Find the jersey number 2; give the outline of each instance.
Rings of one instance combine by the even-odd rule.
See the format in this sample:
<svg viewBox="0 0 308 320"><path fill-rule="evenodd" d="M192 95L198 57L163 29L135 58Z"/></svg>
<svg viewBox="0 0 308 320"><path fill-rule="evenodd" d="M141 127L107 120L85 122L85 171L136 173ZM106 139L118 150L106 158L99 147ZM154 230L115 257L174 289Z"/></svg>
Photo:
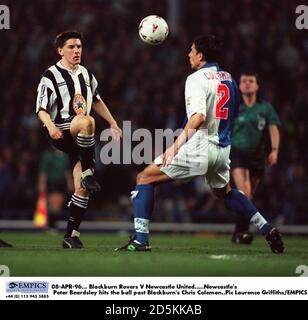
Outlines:
<svg viewBox="0 0 308 320"><path fill-rule="evenodd" d="M225 106L228 101L230 97L229 87L225 84L219 84L217 90L217 94L220 95L220 99L218 101L216 105L216 118L225 120L228 119L228 115L229 111L227 106Z"/></svg>

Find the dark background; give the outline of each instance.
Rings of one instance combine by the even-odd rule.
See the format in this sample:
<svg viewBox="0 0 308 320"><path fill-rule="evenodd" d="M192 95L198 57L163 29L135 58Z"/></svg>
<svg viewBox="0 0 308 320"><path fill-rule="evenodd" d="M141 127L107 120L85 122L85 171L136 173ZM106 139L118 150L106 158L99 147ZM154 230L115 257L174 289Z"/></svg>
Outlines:
<svg viewBox="0 0 308 320"><path fill-rule="evenodd" d="M125 120L130 120L135 128L179 128L185 115L184 96L184 85L186 77L191 72L187 57L193 39L196 35L208 32L220 35L223 39L225 48L220 65L237 79L243 70L254 70L259 73L261 81L261 97L273 104L281 119L281 149L279 155L279 164L273 168L267 168L264 180L258 190L255 201L260 210L270 221L288 224L308 224L308 179L306 166L308 155L306 144L308 140L306 118L308 103L307 77L308 45L307 29L299 30L295 27L295 7L302 2L288 0L276 1L236 0L232 1L208 0L149 1L133 0L112 1L102 0L81 1L38 0L1 1L10 7L11 30L0 30L0 219L32 219L37 197L38 166L43 152L49 145L48 139L35 114L36 89L43 71L59 59L53 46L54 36L67 29L79 29L85 37L82 64L91 70L99 81L99 92L120 124ZM159 221L185 221L232 222L233 218L222 205L213 201L202 179L197 179L186 185L175 183L161 187L156 191L160 196L153 219ZM143 167L131 165L118 165L104 166L98 163L97 171L104 190L91 201L88 219L105 220L130 220L130 204L128 196L134 185L135 174ZM145 44L138 38L138 26L141 19L150 14L157 14L166 18L170 29L169 37L162 45L154 47ZM97 138L106 125L105 121L97 120Z"/></svg>

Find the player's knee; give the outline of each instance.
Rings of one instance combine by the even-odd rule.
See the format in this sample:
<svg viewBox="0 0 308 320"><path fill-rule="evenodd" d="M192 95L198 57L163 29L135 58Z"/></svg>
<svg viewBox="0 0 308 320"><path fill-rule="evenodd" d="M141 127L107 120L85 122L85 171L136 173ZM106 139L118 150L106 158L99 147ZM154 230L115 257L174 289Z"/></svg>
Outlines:
<svg viewBox="0 0 308 320"><path fill-rule="evenodd" d="M79 196L86 197L89 195L87 191L80 186L78 187L76 187L74 191L75 194Z"/></svg>
<svg viewBox="0 0 308 320"><path fill-rule="evenodd" d="M82 128L83 129L87 130L88 131L94 131L95 127L95 122L93 117L89 116L86 116L82 117L79 121Z"/></svg>
<svg viewBox="0 0 308 320"><path fill-rule="evenodd" d="M148 184L149 182L149 176L145 173L147 172L143 171L139 173L136 178L136 184Z"/></svg>
<svg viewBox="0 0 308 320"><path fill-rule="evenodd" d="M226 198L228 193L231 189L228 184L227 186L226 186L222 188L212 188L212 192L214 195L214 196L220 200L222 200Z"/></svg>
<svg viewBox="0 0 308 320"><path fill-rule="evenodd" d="M144 175L143 171L139 173L138 172L136 179L136 184L142 184L143 178L144 180Z"/></svg>
<svg viewBox="0 0 308 320"><path fill-rule="evenodd" d="M226 193L225 192L221 190L216 189L211 191L213 192L213 193L216 198L220 200L224 199L226 197Z"/></svg>

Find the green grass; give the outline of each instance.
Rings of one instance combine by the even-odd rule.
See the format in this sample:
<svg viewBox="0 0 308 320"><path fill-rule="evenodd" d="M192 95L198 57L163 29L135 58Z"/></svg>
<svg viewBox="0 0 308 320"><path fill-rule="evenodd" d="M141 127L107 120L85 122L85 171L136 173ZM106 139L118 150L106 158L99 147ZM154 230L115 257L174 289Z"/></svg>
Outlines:
<svg viewBox="0 0 308 320"><path fill-rule="evenodd" d="M81 250L66 250L61 248L62 236L58 235L19 233L1 233L1 239L12 243L15 247L8 249L0 248L0 264L9 266L11 276L295 276L295 270L298 265L308 265L308 253L307 238L301 237L285 237L286 252L281 255L272 254L263 237L257 237L251 246L237 245L230 243L230 236L222 235L210 235L206 236L196 235L155 235L151 237L152 252L138 253L124 252L126 253L114 252L114 248L125 243L128 237L101 234L82 234L82 240L86 248Z"/></svg>

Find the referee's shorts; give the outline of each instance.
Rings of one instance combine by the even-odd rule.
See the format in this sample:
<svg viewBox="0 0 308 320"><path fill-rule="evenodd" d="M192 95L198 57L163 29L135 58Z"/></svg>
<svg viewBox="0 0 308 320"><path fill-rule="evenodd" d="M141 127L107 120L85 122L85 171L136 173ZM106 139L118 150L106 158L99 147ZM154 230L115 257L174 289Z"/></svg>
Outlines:
<svg viewBox="0 0 308 320"><path fill-rule="evenodd" d="M264 175L265 167L265 156L264 152L256 151L245 151L233 148L231 148L230 158L231 162L231 170L237 168L242 168L247 169L250 171L250 175L254 177L261 177Z"/></svg>

